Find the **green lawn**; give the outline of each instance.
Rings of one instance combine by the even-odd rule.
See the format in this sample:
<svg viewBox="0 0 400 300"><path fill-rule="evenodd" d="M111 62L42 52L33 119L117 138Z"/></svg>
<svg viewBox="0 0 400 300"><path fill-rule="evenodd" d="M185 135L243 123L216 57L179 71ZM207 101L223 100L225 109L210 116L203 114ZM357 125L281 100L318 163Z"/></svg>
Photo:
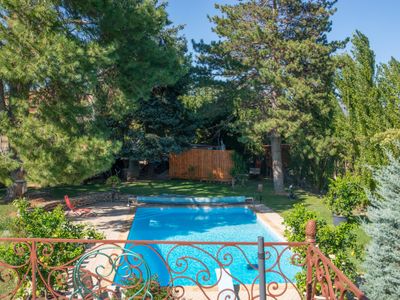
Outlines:
<svg viewBox="0 0 400 300"><path fill-rule="evenodd" d="M120 190L121 192L136 195L149 195L172 194L200 196L231 196L240 195L258 198L261 196L261 200L264 204L280 214L284 217L296 203L304 203L308 209L316 211L322 218L326 219L328 223L332 223L332 215L329 209L318 196L306 192L301 190L296 190L296 200L290 199L286 196L281 196L273 194L273 187L271 181L248 181L245 186L237 186L233 189L229 184L200 182L179 180L159 180L155 181L140 181L129 183L124 183ZM101 192L108 191L110 188L103 184L93 184L89 185L67 186L39 189L39 191L45 191L52 198L61 200L66 193L72 197L90 192ZM6 228L10 221L10 219L15 212L14 207L10 204L2 204L0 201L0 236L4 236ZM369 241L367 236L360 227L357 231L358 239L360 245L364 245ZM263 183L264 189L260 195L257 191L257 184Z"/></svg>
<svg viewBox="0 0 400 300"><path fill-rule="evenodd" d="M0 237L1 237L5 236L7 229L10 223L10 221L12 217L15 213L15 207L11 204L7 204L0 202Z"/></svg>
<svg viewBox="0 0 400 300"><path fill-rule="evenodd" d="M293 200L285 196L281 196L273 194L273 187L271 181L248 181L245 186L237 186L233 189L229 184L178 180L158 180L156 181L140 181L129 183L124 183L120 190L121 192L136 195L149 195L172 194L200 196L231 196L240 195L259 198L261 195L262 202L270 208L283 215L292 208L293 204L302 202L310 209L315 210L323 217L331 221L331 212L325 205L320 198L312 194L300 190L296 191L297 199ZM53 198L62 199L63 195L67 194L73 196L89 192L98 192L110 190L103 184L94 184L90 185L72 186L57 187L45 189ZM260 195L257 191L257 185L263 182L264 188Z"/></svg>
<svg viewBox="0 0 400 300"><path fill-rule="evenodd" d="M193 181L177 180L161 180L153 181L147 180L128 183L124 183L120 189L121 192L136 195L149 195L172 194L199 196L230 196L241 195L249 197L261 198L262 202L270 208L283 215L292 208L293 204L302 202L310 209L317 211L321 216L331 222L331 212L322 201L319 197L301 190L296 191L297 199L293 200L286 196L274 195L271 181L249 181L243 186L237 186L233 189L229 184L217 183L210 183ZM62 199L65 194L73 197L90 192L103 192L111 189L103 184L89 184L91 185L67 186L54 187L38 190L47 192L53 199ZM261 194L257 192L257 184L263 183L264 188Z"/></svg>
<svg viewBox="0 0 400 300"><path fill-rule="evenodd" d="M286 196L280 196L273 193L272 181L248 181L245 186L237 186L233 189L229 184L217 183L210 183L194 181L178 180L163 180L149 181L140 181L129 183L124 183L120 190L121 192L136 195L149 195L172 194L200 196L231 196L240 195L257 198L261 197L263 203L283 216L290 210L295 203L304 203L309 210L314 210L322 217L332 224L332 219L331 212L319 197L301 190L296 191L297 198L294 200L290 199ZM66 194L72 197L90 192L103 192L110 189L105 184L90 184L92 185L65 186L40 189L40 191L46 191L53 199L61 199ZM5 205L0 203L0 232L3 224L7 224L7 217L13 210L12 205ZM369 240L361 228L358 232L360 244L364 244ZM264 189L260 195L257 191L257 184L263 183Z"/></svg>

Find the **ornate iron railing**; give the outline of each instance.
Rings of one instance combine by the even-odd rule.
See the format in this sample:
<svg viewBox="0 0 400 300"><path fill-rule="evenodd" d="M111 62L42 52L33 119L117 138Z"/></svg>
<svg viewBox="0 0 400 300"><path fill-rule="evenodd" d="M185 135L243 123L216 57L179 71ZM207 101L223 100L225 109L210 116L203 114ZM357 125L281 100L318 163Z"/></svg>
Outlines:
<svg viewBox="0 0 400 300"><path fill-rule="evenodd" d="M346 299L350 294L359 299L366 299L362 292L355 286L310 242L276 242L272 243L230 242L206 242L91 240L21 238L0 238L0 299L196 299L314 299L317 290L327 299ZM303 268L307 269L307 293L303 292L296 283L294 275Z"/></svg>

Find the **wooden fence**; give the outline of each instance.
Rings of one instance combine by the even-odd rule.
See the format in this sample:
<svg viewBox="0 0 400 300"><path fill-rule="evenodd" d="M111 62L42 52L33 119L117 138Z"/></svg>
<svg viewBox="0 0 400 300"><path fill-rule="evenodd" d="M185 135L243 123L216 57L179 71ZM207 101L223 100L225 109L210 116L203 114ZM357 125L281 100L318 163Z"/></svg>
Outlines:
<svg viewBox="0 0 400 300"><path fill-rule="evenodd" d="M223 181L230 181L232 178L230 172L233 166L232 155L233 151L227 150L190 149L191 150L178 154L171 154L169 158L169 174L170 178L198 180Z"/></svg>

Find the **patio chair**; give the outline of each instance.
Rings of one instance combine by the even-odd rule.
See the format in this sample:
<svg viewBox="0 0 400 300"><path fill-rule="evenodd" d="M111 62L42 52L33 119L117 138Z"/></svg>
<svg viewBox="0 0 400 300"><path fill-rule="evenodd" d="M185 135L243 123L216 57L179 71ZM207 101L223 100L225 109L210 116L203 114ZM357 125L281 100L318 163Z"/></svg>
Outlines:
<svg viewBox="0 0 400 300"><path fill-rule="evenodd" d="M219 294L218 299L228 299L237 300L238 298L235 293L233 282L230 271L229 269L221 269L217 268L215 270L217 278L218 279L219 278L218 284L218 288Z"/></svg>
<svg viewBox="0 0 400 300"><path fill-rule="evenodd" d="M75 207L70 200L67 194L66 196L65 194L64 199L65 201L70 213L75 216L94 216L97 214L91 210L93 209L87 208L75 208Z"/></svg>

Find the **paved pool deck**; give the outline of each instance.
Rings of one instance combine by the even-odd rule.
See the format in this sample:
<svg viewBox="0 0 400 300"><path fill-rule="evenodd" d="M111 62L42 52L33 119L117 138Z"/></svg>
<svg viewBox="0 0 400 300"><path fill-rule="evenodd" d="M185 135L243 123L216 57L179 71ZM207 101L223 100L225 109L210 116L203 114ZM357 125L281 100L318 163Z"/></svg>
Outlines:
<svg viewBox="0 0 400 300"><path fill-rule="evenodd" d="M97 230L105 235L105 239L112 240L126 240L135 214L136 207L134 206L128 207L126 202L100 202L89 206L94 214L92 215L78 217L74 216L70 216L74 222L81 223L85 223L94 226Z"/></svg>
<svg viewBox="0 0 400 300"><path fill-rule="evenodd" d="M258 219L264 223L267 226L283 241L287 241L284 236L285 227L283 223L284 221L283 217L271 209L267 207L263 204L257 204L253 206L250 206L256 214Z"/></svg>

